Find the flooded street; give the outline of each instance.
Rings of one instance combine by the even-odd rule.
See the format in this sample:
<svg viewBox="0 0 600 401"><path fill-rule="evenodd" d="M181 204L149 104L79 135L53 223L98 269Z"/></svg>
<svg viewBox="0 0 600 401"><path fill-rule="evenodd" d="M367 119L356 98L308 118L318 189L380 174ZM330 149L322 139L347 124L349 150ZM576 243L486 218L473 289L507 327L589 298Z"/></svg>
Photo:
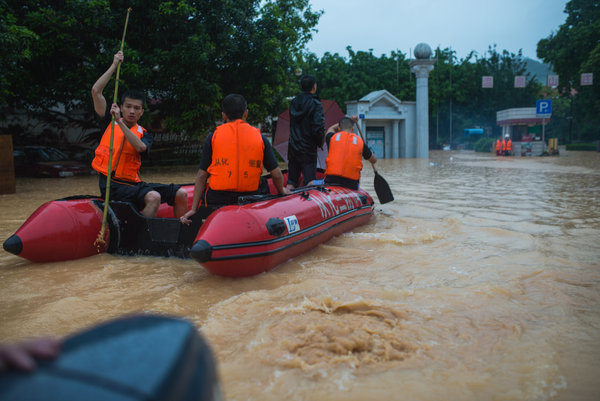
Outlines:
<svg viewBox="0 0 600 401"><path fill-rule="evenodd" d="M195 260L101 255L68 262L35 264L0 250L0 341L14 341L24 337L47 335L62 336L114 317L133 312L151 312L185 317L195 323L211 344L216 355L226 400L593 400L600 396L600 152L563 152L559 158L497 158L489 154L431 151L429 159L380 160L377 169L392 187L396 201L376 207L372 221L270 271L252 278L232 279L209 275ZM43 202L72 195L98 193L97 176L62 179L17 179L17 194L0 195L0 240L6 240ZM193 183L196 166L143 170L144 181ZM360 184L375 197L372 172L367 164Z"/></svg>

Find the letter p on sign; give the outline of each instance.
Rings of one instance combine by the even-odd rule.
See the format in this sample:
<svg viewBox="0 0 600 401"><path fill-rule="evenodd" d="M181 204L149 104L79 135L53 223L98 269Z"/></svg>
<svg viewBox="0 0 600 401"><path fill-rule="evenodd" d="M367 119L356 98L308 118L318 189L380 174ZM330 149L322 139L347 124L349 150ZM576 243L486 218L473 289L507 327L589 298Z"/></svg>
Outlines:
<svg viewBox="0 0 600 401"><path fill-rule="evenodd" d="M540 116L544 116L547 117L551 115L552 113L552 100L537 100L536 103L536 114Z"/></svg>

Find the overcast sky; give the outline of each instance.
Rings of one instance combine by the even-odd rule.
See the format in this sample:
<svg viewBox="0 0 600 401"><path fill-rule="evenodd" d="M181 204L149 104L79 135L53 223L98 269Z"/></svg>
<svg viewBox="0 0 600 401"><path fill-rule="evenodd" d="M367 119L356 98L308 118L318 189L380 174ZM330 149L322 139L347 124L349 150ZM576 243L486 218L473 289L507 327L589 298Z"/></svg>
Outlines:
<svg viewBox="0 0 600 401"><path fill-rule="evenodd" d="M525 57L537 59L536 50L538 41L557 31L559 26L565 22L566 15L563 11L568 0L310 0L313 10L324 10L312 40L308 44L308 49L321 57L327 51L347 57L346 46L351 45L354 51L372 49L377 58L382 54L390 55L391 50L397 50L409 56L417 43L424 42L430 45L433 51L438 45L442 48L451 47L459 58L464 58L472 49L482 56L486 54L488 46L496 44L500 53L503 49L516 54L521 48Z"/></svg>

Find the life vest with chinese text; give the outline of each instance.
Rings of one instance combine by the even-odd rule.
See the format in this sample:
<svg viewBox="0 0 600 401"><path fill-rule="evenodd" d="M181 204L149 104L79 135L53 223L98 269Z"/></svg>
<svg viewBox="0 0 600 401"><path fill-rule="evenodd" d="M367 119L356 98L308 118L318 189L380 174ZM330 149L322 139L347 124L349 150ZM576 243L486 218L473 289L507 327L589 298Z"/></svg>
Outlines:
<svg viewBox="0 0 600 401"><path fill-rule="evenodd" d="M334 134L331 138L329 144L329 152L326 161L326 175L333 175L343 177L354 180L358 180L363 166L362 161L362 155L364 143L360 137L352 133L341 131Z"/></svg>
<svg viewBox="0 0 600 401"><path fill-rule="evenodd" d="M212 149L212 158L211 163L207 171L209 175L208 185L210 189L219 191L250 192L258 189L263 168L264 143L259 130L240 119L239 119L219 126L214 132L211 143Z"/></svg>

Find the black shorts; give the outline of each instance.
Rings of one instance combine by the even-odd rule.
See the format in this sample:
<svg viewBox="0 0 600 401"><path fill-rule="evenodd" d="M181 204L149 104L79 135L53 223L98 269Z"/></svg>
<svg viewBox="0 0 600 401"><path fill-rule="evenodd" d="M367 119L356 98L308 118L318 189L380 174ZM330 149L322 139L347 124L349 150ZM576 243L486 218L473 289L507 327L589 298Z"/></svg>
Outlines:
<svg viewBox="0 0 600 401"><path fill-rule="evenodd" d="M144 198L147 193L151 191L155 191L159 193L161 197L161 203L166 203L173 207L176 194L180 186L175 184L166 184L141 182L137 183L122 181L112 178L110 184L110 201L117 201L131 202L140 210L145 207L145 203ZM99 186L102 198L104 198L106 193L106 176L99 173Z"/></svg>
<svg viewBox="0 0 600 401"><path fill-rule="evenodd" d="M324 180L325 184L344 187L350 189L355 190L359 190L359 180L354 180L347 178L339 176L331 175L327 175Z"/></svg>
<svg viewBox="0 0 600 401"><path fill-rule="evenodd" d="M316 170L317 172L316 162L306 163L298 162L294 160L289 160L288 165L288 177L287 184L298 188L300 181L300 176L302 173L303 179L303 184L306 185L310 182L316 179Z"/></svg>

